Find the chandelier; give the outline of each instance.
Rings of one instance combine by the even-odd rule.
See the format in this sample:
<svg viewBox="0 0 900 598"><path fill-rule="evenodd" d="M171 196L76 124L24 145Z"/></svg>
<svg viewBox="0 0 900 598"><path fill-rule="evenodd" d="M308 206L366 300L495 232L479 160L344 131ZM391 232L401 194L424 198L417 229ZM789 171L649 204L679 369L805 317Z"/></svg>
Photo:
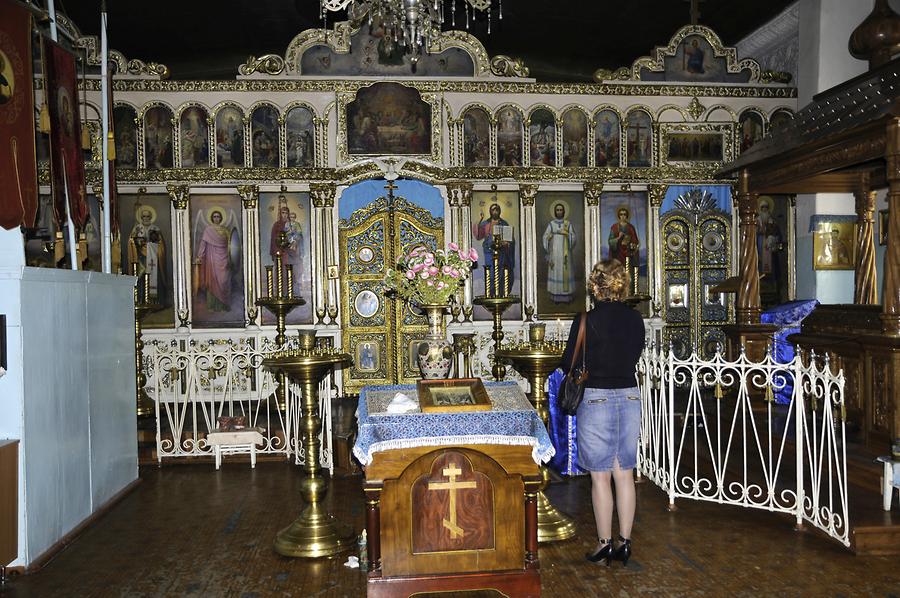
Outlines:
<svg viewBox="0 0 900 598"><path fill-rule="evenodd" d="M321 14L323 22L327 21L328 13L346 10L349 20L356 25L360 25L367 20L369 27L382 27L384 36L405 49L410 54L413 65L417 60L423 47L427 48L440 33L449 15L450 26L456 26L457 4L462 3L460 19L464 19L466 30L477 12L486 13L488 33L490 33L492 0L320 0ZM498 18L502 20L502 0L497 0L498 8Z"/></svg>

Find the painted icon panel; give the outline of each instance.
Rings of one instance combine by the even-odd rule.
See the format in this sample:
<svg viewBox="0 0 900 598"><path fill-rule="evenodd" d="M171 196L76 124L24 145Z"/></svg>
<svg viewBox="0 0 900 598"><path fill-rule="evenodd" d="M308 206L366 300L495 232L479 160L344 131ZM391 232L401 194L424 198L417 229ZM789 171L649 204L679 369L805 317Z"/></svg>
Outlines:
<svg viewBox="0 0 900 598"><path fill-rule="evenodd" d="M192 323L194 327L244 327L246 320L244 300L243 251L243 235L241 215L241 200L237 195L193 195L190 201Z"/></svg>
<svg viewBox="0 0 900 598"><path fill-rule="evenodd" d="M314 115L306 106L296 106L288 111L286 119L287 167L314 167L315 151L315 128L313 120Z"/></svg>
<svg viewBox="0 0 900 598"><path fill-rule="evenodd" d="M550 110L541 108L534 111L531 115L529 121L529 163L533 166L556 166L556 130L555 117Z"/></svg>
<svg viewBox="0 0 900 598"><path fill-rule="evenodd" d="M596 114L596 122L594 132L595 165L599 167L606 166L615 167L619 166L620 156L620 120L618 114L612 110L603 110Z"/></svg>
<svg viewBox="0 0 900 598"><path fill-rule="evenodd" d="M537 269L537 311L540 316L570 316L585 310L585 268L584 211L582 192L558 191L538 192L535 204L536 241Z"/></svg>
<svg viewBox="0 0 900 598"><path fill-rule="evenodd" d="M242 110L234 106L224 106L216 113L215 126L216 160L217 167L239 167L244 166L244 116Z"/></svg>
<svg viewBox="0 0 900 598"><path fill-rule="evenodd" d="M306 304L296 308L289 313L286 319L288 324L308 323L312 321L311 257L310 248L310 202L308 193L297 193L293 192L275 193L260 193L259 202L259 214L260 280L265 284L267 266L273 266L276 252L281 251L284 265L291 265L293 272L293 293L306 300ZM275 320L271 313L262 308L262 322L267 325L274 324ZM279 239L283 239L285 247L279 247Z"/></svg>
<svg viewBox="0 0 900 598"><path fill-rule="evenodd" d="M147 110L143 117L144 139L144 152L145 168L152 169L173 168L174 117L170 109L163 106L154 106Z"/></svg>
<svg viewBox="0 0 900 598"><path fill-rule="evenodd" d="M473 296L477 296L502 294L505 287L506 294L521 296L521 274L519 250L520 244L520 218L518 193L514 191L504 191L492 192L474 192L471 205L471 246L475 248L478 254L478 268L472 272ZM516 303L504 312L504 319L519 319L521 315L521 305ZM474 319L479 320L491 320L490 312L480 306L474 306ZM493 248L494 234L500 234L500 245L496 252ZM498 265L495 276L493 269L493 260L495 253L498 259Z"/></svg>
<svg viewBox="0 0 900 598"><path fill-rule="evenodd" d="M497 114L498 121L497 126L497 157L499 166L522 166L523 146L523 118L520 111L510 106L501 109Z"/></svg>

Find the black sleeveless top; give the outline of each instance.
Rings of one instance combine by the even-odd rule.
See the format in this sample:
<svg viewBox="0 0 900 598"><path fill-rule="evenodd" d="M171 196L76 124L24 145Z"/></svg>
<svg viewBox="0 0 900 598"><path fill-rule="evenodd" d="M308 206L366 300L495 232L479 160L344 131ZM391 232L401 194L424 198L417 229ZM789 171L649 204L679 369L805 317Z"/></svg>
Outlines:
<svg viewBox="0 0 900 598"><path fill-rule="evenodd" d="M590 376L585 384L585 388L630 388L636 385L635 371L637 362L645 345L645 331L642 317L639 312L624 303L613 301L603 301L596 303L594 308L587 312L587 320L585 330L585 364ZM564 354L560 366L566 374L569 370L575 348L581 318L585 314L578 314L573 321ZM577 362L581 363L582 358L579 354Z"/></svg>

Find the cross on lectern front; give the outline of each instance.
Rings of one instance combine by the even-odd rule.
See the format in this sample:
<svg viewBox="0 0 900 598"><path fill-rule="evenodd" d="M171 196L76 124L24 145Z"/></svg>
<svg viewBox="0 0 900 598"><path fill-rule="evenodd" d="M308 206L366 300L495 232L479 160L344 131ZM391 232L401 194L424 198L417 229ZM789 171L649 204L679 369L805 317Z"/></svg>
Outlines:
<svg viewBox="0 0 900 598"><path fill-rule="evenodd" d="M457 481L456 478L463 473L454 462L451 462L448 467L441 470L443 475L449 478L450 482L432 482L427 485L428 490L449 490L449 519L444 518L442 522L444 527L450 531L450 536L454 539L465 535L465 531L457 525L457 510L456 508L457 490L464 489L472 489L477 487L476 481Z"/></svg>

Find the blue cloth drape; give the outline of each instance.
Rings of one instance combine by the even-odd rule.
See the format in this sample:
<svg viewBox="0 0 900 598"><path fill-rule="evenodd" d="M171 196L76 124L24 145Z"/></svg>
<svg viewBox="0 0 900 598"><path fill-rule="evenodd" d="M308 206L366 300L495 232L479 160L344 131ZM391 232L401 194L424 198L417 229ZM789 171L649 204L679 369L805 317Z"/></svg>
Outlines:
<svg viewBox="0 0 900 598"><path fill-rule="evenodd" d="M761 323L775 325L779 327L775 334L773 357L777 363L789 363L795 357L795 349L792 343L786 341L789 335L799 332L802 320L812 312L819 303L817 300L798 300L773 307L763 312L760 317ZM775 399L777 404L789 404L793 390L792 377L786 375L784 387L775 391Z"/></svg>
<svg viewBox="0 0 900 598"><path fill-rule="evenodd" d="M576 416L566 416L560 409L558 403L558 393L564 374L562 370L558 368L548 378L549 432L550 439L556 451L548 465L554 470L563 475L579 475L587 473L578 467L577 462L576 427Z"/></svg>

